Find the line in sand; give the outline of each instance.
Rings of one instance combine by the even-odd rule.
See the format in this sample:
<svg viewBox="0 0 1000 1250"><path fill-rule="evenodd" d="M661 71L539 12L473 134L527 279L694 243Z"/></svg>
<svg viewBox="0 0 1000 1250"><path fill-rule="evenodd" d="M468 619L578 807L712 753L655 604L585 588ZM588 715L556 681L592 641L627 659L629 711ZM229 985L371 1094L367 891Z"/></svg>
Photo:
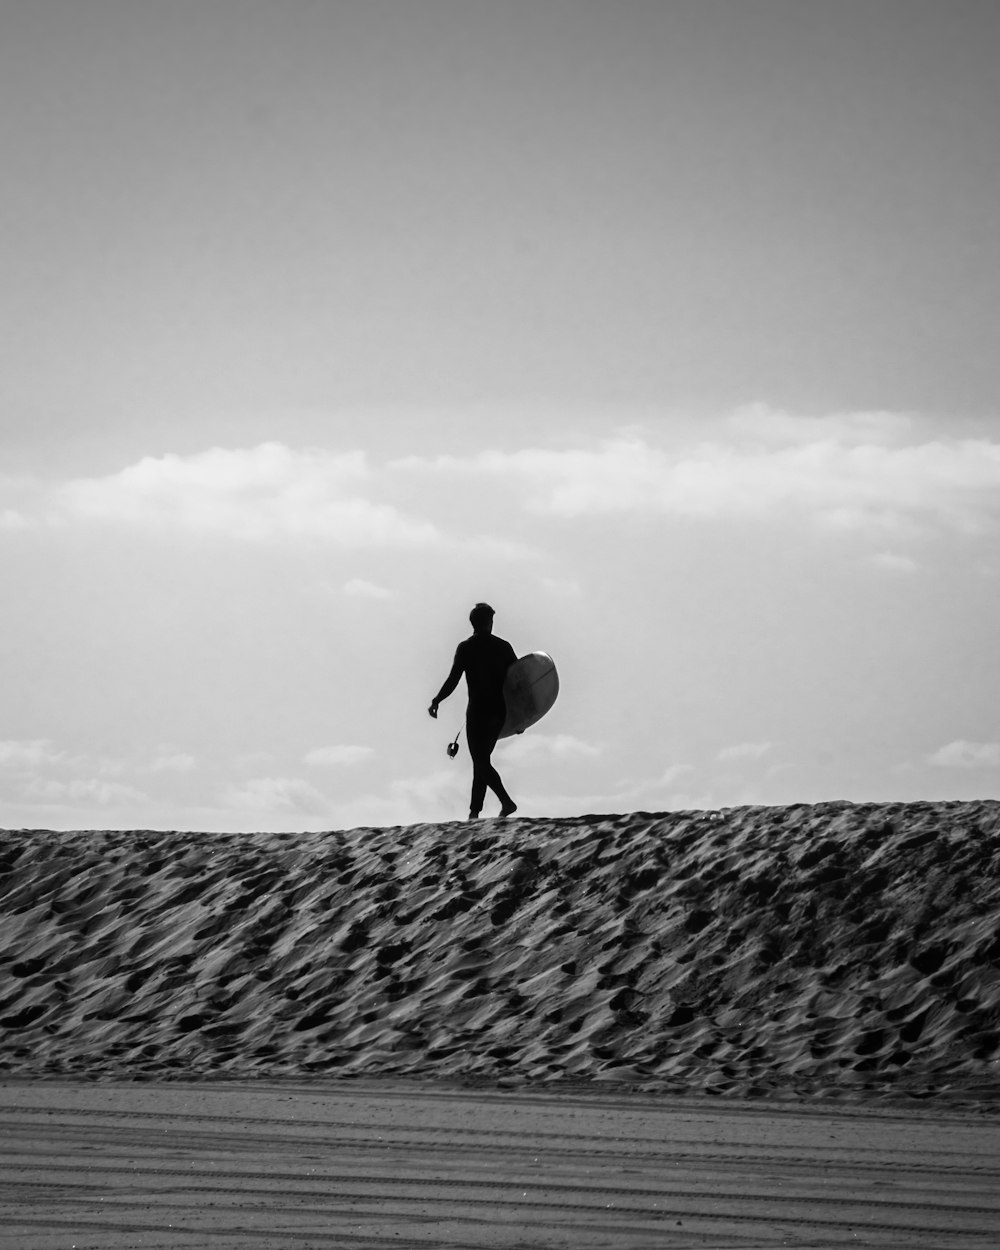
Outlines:
<svg viewBox="0 0 1000 1250"><path fill-rule="evenodd" d="M419 1082L321 1082L86 1083L60 1080L10 1080L0 1083L0 1245L6 1250L120 1250L124 1247L380 1247L614 1247L880 1247L989 1248L1000 1244L1000 1125L991 1117L932 1109L786 1104L612 1094L473 1090Z"/></svg>

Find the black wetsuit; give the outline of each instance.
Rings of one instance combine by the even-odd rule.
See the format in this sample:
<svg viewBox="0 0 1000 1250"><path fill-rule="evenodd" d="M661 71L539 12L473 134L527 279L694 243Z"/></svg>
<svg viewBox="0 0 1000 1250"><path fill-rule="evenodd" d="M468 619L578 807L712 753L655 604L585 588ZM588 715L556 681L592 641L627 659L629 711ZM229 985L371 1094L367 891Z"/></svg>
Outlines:
<svg viewBox="0 0 1000 1250"><path fill-rule="evenodd" d="M487 787L493 790L505 809L514 806L490 758L506 718L503 685L507 670L518 657L507 641L488 633L475 633L458 645L451 671L437 697L440 702L454 691L462 674L466 676L468 688L468 705L466 719L466 736L473 764L473 775L470 812L477 815L481 810Z"/></svg>

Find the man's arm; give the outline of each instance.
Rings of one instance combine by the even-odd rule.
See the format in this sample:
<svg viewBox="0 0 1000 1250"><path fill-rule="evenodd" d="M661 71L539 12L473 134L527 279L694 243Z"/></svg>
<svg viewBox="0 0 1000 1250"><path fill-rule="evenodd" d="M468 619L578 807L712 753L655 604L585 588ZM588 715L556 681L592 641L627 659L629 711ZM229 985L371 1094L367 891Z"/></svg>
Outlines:
<svg viewBox="0 0 1000 1250"><path fill-rule="evenodd" d="M438 693L432 701L428 710L431 717L436 719L439 703L448 697L456 689L464 668L459 648L456 653L452 668L445 682Z"/></svg>

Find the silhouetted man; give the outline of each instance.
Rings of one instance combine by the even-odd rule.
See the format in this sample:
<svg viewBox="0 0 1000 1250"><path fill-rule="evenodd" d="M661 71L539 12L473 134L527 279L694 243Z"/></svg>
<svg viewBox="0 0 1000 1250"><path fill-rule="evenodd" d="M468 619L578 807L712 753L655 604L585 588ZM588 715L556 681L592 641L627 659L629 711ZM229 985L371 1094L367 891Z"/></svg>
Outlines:
<svg viewBox="0 0 1000 1250"><path fill-rule="evenodd" d="M466 734L473 765L470 811L470 819L479 818L488 786L501 802L501 817L507 817L517 810L490 758L506 718L503 687L507 669L517 658L510 643L492 635L494 611L487 603L477 603L469 617L475 633L458 645L451 671L428 710L431 717L436 718L439 704L454 691L463 672L466 676L468 691Z"/></svg>

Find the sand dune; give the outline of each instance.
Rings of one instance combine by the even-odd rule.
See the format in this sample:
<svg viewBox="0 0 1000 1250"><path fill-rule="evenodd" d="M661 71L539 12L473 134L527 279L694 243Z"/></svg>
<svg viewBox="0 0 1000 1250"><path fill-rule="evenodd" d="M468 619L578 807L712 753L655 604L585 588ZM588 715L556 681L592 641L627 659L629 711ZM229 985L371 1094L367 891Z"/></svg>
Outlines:
<svg viewBox="0 0 1000 1250"><path fill-rule="evenodd" d="M140 1077L431 1076L506 1083L614 1082L644 1091L761 1095L996 1098L1000 1087L1000 802L821 805L406 827L304 835L9 831L0 835L0 1073Z"/></svg>

